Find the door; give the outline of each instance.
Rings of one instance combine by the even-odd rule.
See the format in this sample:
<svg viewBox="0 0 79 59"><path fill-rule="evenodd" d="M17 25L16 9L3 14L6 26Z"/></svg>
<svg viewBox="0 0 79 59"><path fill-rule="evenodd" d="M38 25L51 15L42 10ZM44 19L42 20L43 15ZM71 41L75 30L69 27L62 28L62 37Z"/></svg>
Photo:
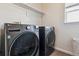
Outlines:
<svg viewBox="0 0 79 59"><path fill-rule="evenodd" d="M38 38L36 34L32 32L25 32L21 33L18 37L15 38L10 47L9 51L9 55L12 56L33 56L37 53L38 49Z"/></svg>
<svg viewBox="0 0 79 59"><path fill-rule="evenodd" d="M47 38L46 49L46 55L51 55L49 54L53 53L54 49L55 39L55 34L53 30L51 31L47 34Z"/></svg>
<svg viewBox="0 0 79 59"><path fill-rule="evenodd" d="M48 44L49 47L53 47L55 42L55 34L53 30L49 32L47 36Z"/></svg>

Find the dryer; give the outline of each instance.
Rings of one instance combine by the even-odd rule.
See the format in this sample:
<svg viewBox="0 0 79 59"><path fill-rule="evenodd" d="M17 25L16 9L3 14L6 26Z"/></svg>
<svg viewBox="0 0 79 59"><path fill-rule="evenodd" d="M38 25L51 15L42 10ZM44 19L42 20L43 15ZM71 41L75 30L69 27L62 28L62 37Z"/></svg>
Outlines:
<svg viewBox="0 0 79 59"><path fill-rule="evenodd" d="M39 44L38 45L39 41L39 31L37 27L33 25L21 24L14 24L6 23L4 26L4 31L5 35L3 35L3 38L5 38L0 40L2 40L1 43L2 41L1 45L2 55L9 56L35 56L39 55L39 46L38 48Z"/></svg>
<svg viewBox="0 0 79 59"><path fill-rule="evenodd" d="M39 29L39 43L40 41L39 46L39 55L42 56L47 56L51 54L51 52L52 54L54 50L55 38L55 31L54 27L46 26L40 26Z"/></svg>

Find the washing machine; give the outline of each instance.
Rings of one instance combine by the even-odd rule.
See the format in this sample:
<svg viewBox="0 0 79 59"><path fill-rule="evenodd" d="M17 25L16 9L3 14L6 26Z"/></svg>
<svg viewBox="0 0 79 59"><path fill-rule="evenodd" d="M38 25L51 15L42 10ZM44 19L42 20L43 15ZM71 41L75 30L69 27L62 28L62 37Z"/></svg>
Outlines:
<svg viewBox="0 0 79 59"><path fill-rule="evenodd" d="M52 53L53 53L55 49L54 50L55 40L55 28L50 26L40 26L39 29L39 43L40 41L39 48L39 55L42 56L48 56Z"/></svg>
<svg viewBox="0 0 79 59"><path fill-rule="evenodd" d="M4 26L4 34L6 35L3 35L4 40L3 38L2 40L1 43L2 41L1 47L2 51L2 55L9 56L38 56L39 54L39 30L37 26L24 24L16 24L6 23Z"/></svg>

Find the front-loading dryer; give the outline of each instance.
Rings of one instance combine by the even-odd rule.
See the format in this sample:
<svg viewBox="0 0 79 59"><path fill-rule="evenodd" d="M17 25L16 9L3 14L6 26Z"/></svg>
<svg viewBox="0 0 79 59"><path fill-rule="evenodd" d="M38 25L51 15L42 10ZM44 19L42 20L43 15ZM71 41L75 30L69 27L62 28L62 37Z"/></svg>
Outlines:
<svg viewBox="0 0 79 59"><path fill-rule="evenodd" d="M19 24L14 24L6 23L4 26L4 31L5 35L4 36L3 35L4 39L2 39L2 45L1 43L2 48L1 46L2 51L2 55L9 56L35 56L39 55L39 46L38 48L39 44L38 41L39 43L39 31L37 27L33 25Z"/></svg>
<svg viewBox="0 0 79 59"><path fill-rule="evenodd" d="M39 46L39 55L42 56L47 56L51 54L52 52L53 54L55 42L55 28L51 26L40 26L39 29L39 43L40 41Z"/></svg>

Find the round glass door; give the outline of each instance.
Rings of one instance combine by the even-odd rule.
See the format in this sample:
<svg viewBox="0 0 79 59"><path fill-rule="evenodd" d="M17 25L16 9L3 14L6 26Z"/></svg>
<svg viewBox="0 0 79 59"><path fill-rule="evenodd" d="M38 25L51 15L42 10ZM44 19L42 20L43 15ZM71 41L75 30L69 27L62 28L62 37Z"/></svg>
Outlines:
<svg viewBox="0 0 79 59"><path fill-rule="evenodd" d="M50 31L47 36L48 46L50 47L54 46L55 40L55 35L54 31Z"/></svg>
<svg viewBox="0 0 79 59"><path fill-rule="evenodd" d="M25 32L21 34L20 34L13 42L11 46L9 51L9 55L14 56L28 56L35 55L37 53L38 47L38 38L36 34L32 32Z"/></svg>

